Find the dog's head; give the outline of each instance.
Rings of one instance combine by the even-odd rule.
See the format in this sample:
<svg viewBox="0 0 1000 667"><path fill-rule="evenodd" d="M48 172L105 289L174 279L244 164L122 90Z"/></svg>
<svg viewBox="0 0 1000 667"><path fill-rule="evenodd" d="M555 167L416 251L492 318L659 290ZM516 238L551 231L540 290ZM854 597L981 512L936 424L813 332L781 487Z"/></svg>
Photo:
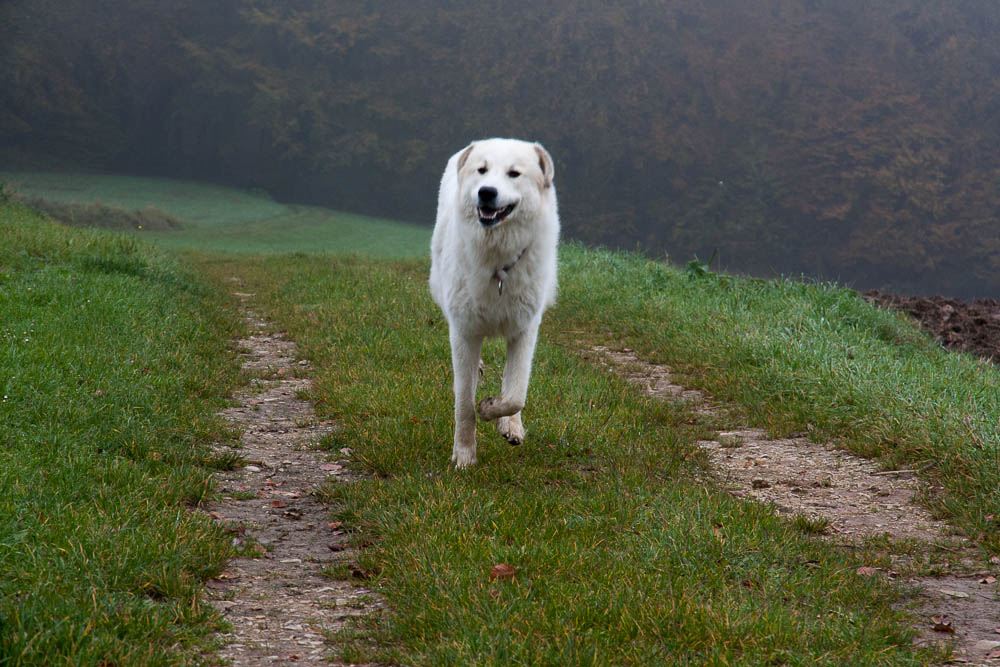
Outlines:
<svg viewBox="0 0 1000 667"><path fill-rule="evenodd" d="M540 144L510 139L489 139L472 143L461 152L457 162L460 206L485 228L495 227L508 219L515 219L521 214L533 215L541 205L542 198L550 195L553 181L553 164L550 155Z"/></svg>

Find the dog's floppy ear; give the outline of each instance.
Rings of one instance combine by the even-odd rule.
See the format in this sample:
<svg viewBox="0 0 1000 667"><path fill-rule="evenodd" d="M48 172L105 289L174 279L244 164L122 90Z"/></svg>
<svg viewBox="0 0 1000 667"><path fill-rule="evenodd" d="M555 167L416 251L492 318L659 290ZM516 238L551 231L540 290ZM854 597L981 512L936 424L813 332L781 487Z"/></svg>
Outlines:
<svg viewBox="0 0 1000 667"><path fill-rule="evenodd" d="M554 169L553 161L549 153L539 144L535 142L534 147L539 159L539 165L541 169L543 177L543 187L546 188L550 187L553 181Z"/></svg>
<svg viewBox="0 0 1000 667"><path fill-rule="evenodd" d="M475 145L475 143L471 143L467 148L465 148L459 156L457 163L457 171L461 172L465 164Z"/></svg>

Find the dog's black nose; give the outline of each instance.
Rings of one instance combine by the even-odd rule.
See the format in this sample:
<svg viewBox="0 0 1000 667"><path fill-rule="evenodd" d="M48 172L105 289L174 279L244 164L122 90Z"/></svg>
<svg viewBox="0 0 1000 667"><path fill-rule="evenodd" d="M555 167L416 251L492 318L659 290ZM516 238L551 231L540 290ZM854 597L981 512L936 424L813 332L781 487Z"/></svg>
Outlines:
<svg viewBox="0 0 1000 667"><path fill-rule="evenodd" d="M497 189L493 187L488 187L484 186L479 189L478 196L481 203L490 203L496 200L498 193Z"/></svg>

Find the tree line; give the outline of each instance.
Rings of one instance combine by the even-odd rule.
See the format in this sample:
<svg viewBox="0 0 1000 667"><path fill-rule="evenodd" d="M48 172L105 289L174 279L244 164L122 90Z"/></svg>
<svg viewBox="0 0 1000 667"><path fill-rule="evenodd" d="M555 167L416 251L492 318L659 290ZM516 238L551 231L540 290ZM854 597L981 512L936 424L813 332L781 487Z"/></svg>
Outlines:
<svg viewBox="0 0 1000 667"><path fill-rule="evenodd" d="M187 177L266 189L278 198L312 202L421 222L432 222L440 171L449 155L472 138L503 135L538 139L555 157L565 234L593 243L632 248L680 261L717 254L727 268L759 274L800 273L911 292L939 292L962 296L1000 296L1000 39L1000 5L982 0L929 3L918 0L763 0L755 4L731 0L635 0L623 3L512 0L479 4L422 0L284 1L272 0L99 0L69 4L55 0L7 0L0 9L0 144L5 162L48 160L68 165Z"/></svg>

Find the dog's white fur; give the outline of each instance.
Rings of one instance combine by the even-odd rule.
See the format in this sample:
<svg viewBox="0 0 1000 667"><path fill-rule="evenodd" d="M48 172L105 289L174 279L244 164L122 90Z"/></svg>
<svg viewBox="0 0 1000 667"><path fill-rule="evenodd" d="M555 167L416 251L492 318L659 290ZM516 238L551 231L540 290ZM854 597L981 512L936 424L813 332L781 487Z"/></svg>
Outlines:
<svg viewBox="0 0 1000 667"><path fill-rule="evenodd" d="M436 222L431 243L430 291L448 321L454 374L455 426L452 462L458 469L476 464L476 392L480 371L480 353L485 336L502 336L507 341L507 358L500 397L485 398L477 407L480 418L497 422L498 431L512 444L520 444L525 436L520 414L525 403L537 335L543 312L555 299L557 279L557 250L559 223L551 157L540 144L511 139L491 139L474 142L450 158L441 181Z"/></svg>

